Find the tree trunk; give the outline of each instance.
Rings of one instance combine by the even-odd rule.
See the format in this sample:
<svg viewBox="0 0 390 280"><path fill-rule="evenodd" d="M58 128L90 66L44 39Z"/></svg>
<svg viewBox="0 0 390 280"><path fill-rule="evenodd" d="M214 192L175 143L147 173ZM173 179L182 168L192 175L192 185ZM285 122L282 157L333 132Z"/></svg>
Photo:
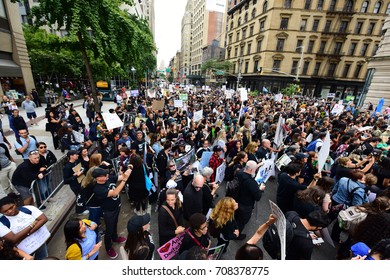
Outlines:
<svg viewBox="0 0 390 280"><path fill-rule="evenodd" d="M100 100L98 100L97 94L96 85L93 78L92 69L90 62L90 60L87 54L85 46L83 37L80 31L76 33L78 34L77 35L80 46L80 48L85 65L88 78L89 81L91 86L91 90L95 108L95 112L100 112L100 108L99 104Z"/></svg>

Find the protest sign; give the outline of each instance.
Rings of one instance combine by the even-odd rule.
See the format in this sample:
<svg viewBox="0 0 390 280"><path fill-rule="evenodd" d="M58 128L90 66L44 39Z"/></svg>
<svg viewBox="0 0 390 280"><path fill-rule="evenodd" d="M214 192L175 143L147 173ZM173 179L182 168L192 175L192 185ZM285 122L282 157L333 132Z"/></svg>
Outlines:
<svg viewBox="0 0 390 280"><path fill-rule="evenodd" d="M17 246L17 248L27 253L28 254L30 254L34 252L38 249L49 239L50 235L51 235L46 226L47 225L43 225L43 226L33 233L22 240Z"/></svg>
<svg viewBox="0 0 390 280"><path fill-rule="evenodd" d="M223 182L225 176L226 164L225 162L223 163L218 167L216 171L215 182L217 182L219 184Z"/></svg>
<svg viewBox="0 0 390 280"><path fill-rule="evenodd" d="M193 121L196 122L200 121L203 117L203 110L200 110L195 112L193 117Z"/></svg>
<svg viewBox="0 0 390 280"><path fill-rule="evenodd" d="M152 107L153 111L164 110L165 102L165 100L153 100Z"/></svg>
<svg viewBox="0 0 390 280"><path fill-rule="evenodd" d="M181 100L174 100L174 107L179 108L183 107L183 101Z"/></svg>
<svg viewBox="0 0 390 280"><path fill-rule="evenodd" d="M181 246L185 235L185 231L170 240L159 248L158 247L157 251L160 256L162 260L169 260L176 256L179 252Z"/></svg>
<svg viewBox="0 0 390 280"><path fill-rule="evenodd" d="M107 130L111 130L115 128L121 127L123 126L123 122L116 113L102 113L102 116L105 122Z"/></svg>
<svg viewBox="0 0 390 280"><path fill-rule="evenodd" d="M286 252L286 220L284 215L280 208L273 202L269 200L271 211L272 214L276 217L276 221L275 225L278 231L279 239L280 237L281 249L281 260L285 260Z"/></svg>

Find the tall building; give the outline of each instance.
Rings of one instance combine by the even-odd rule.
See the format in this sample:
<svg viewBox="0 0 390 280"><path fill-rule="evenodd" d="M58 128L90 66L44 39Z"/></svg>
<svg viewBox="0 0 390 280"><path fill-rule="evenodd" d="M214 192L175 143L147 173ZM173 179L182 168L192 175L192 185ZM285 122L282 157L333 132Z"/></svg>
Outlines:
<svg viewBox="0 0 390 280"><path fill-rule="evenodd" d="M192 0L188 0L185 8L185 12L182 18L181 25L181 50L180 67L180 71L182 83L187 84L189 83L188 75L190 74L191 57L192 43L192 6L193 2Z"/></svg>
<svg viewBox="0 0 390 280"><path fill-rule="evenodd" d="M387 82L390 76L390 16L388 16L385 21L383 28L383 33L384 35L377 52L375 56L371 58L368 67L368 72L365 87L363 91L363 97L358 105L363 106L369 102L376 106L381 98L384 98L385 100L383 108L390 106L390 89Z"/></svg>
<svg viewBox="0 0 390 280"><path fill-rule="evenodd" d="M144 1L139 0L141 3L143 11L143 14L146 20L148 21L150 30L151 30L153 37L154 40L155 38L155 16L154 1L156 0L142 0Z"/></svg>
<svg viewBox="0 0 390 280"><path fill-rule="evenodd" d="M235 66L229 78L229 87L235 87L239 76L241 84L253 90L278 92L296 79L300 80L303 95L326 97L333 93L338 98L344 98L348 95L352 95L358 99L362 91L367 71L368 59L376 53L381 39L383 23L389 11L389 0L368 1L358 0L249 0L238 1L228 12L228 27L226 59L232 62Z"/></svg>
<svg viewBox="0 0 390 280"><path fill-rule="evenodd" d="M190 83L199 83L203 82L201 67L204 61L203 57L204 49L212 45L214 40L220 40L221 35L224 31L223 20L226 7L226 0L187 0L192 2L192 22L191 33L192 37L190 55L190 71L187 77ZM216 58L220 58L219 54Z"/></svg>
<svg viewBox="0 0 390 280"><path fill-rule="evenodd" d="M1 85L0 90L0 95L3 95L10 90L15 90L18 92L30 92L35 87L33 78L27 49L21 23L18 16L18 3L13 3L9 0L0 0L0 81Z"/></svg>

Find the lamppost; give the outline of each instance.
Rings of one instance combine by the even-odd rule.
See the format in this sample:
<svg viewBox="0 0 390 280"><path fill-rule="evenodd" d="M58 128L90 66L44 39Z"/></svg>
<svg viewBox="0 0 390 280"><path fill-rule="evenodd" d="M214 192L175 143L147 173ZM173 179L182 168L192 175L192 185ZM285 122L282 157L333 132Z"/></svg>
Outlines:
<svg viewBox="0 0 390 280"><path fill-rule="evenodd" d="M299 46L295 49L299 49L300 47L301 51L301 54L298 67L296 75L296 81L299 81L299 75L303 59L304 51L304 46L302 45L300 46Z"/></svg>
<svg viewBox="0 0 390 280"><path fill-rule="evenodd" d="M239 66L237 80L237 86L236 90L238 91L239 87L239 84L242 77L241 71L242 65L242 58L240 58L239 61Z"/></svg>
<svg viewBox="0 0 390 280"><path fill-rule="evenodd" d="M136 70L133 66L131 69L131 70L133 74L133 80L135 83L135 78L134 77Z"/></svg>

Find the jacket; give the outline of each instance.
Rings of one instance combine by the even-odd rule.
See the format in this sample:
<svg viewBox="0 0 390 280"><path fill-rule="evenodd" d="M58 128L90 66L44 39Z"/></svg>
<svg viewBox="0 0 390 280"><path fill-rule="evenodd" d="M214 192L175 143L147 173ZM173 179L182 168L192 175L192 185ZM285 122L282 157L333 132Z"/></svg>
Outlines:
<svg viewBox="0 0 390 280"><path fill-rule="evenodd" d="M332 198L336 203L340 204L344 204L348 206L357 206L368 202L368 198L365 192L365 186L363 183L357 182L343 176L335 185L332 191Z"/></svg>
<svg viewBox="0 0 390 280"><path fill-rule="evenodd" d="M263 191L260 190L259 186L252 176L246 172L240 171L236 174L240 184L239 191L239 195L237 201L239 205L240 206L244 206L248 207L249 206L253 208L256 201L260 201Z"/></svg>

